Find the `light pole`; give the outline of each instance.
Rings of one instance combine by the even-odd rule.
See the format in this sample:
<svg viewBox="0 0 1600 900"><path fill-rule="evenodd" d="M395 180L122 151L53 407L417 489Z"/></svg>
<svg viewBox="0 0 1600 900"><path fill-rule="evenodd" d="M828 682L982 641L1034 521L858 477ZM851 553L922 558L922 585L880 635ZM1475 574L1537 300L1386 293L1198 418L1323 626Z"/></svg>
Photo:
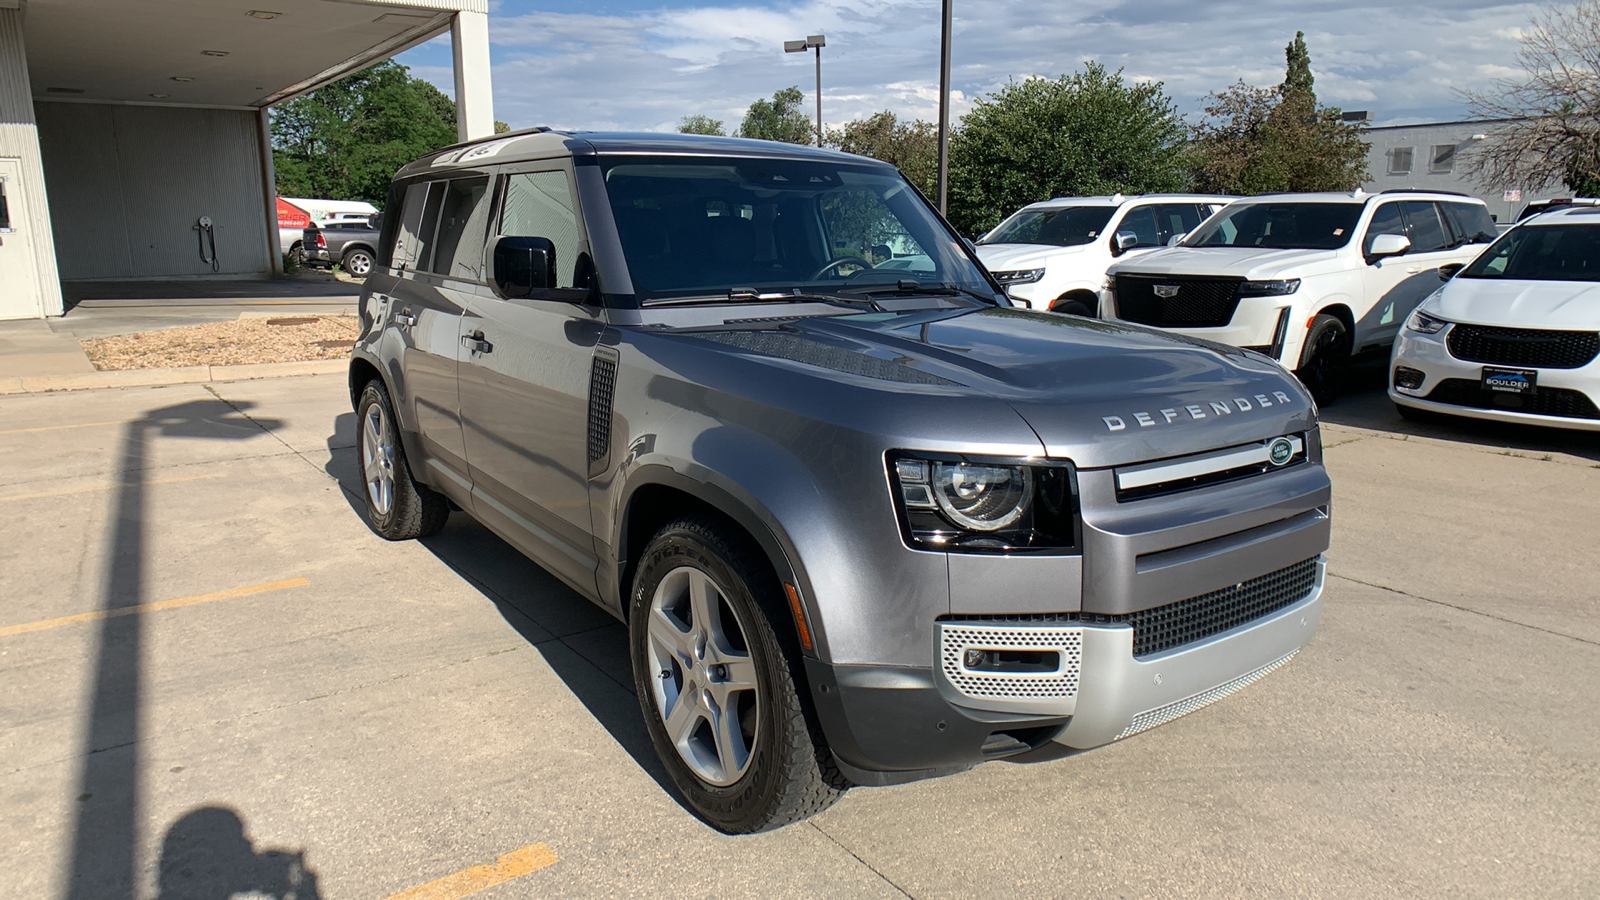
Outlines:
<svg viewBox="0 0 1600 900"><path fill-rule="evenodd" d="M785 41L785 53L803 52L809 49L814 49L816 53L817 120L816 124L817 136L817 146L821 148L823 139L821 77L820 56L820 50L825 44L825 35L810 35L802 40Z"/></svg>
<svg viewBox="0 0 1600 900"><path fill-rule="evenodd" d="M953 0L942 0L942 28L937 165L937 200L940 213L947 214L949 114L952 11Z"/></svg>

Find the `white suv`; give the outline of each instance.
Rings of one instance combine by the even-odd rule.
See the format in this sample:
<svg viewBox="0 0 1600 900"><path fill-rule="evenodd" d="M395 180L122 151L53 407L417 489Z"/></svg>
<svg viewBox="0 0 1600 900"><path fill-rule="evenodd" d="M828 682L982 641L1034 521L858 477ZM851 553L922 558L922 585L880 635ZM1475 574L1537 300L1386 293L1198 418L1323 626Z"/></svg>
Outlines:
<svg viewBox="0 0 1600 900"><path fill-rule="evenodd" d="M1010 216L977 242L978 257L1020 306L1094 316L1108 267L1119 259L1161 247L1192 230L1234 198L1210 195L1143 195L1127 197L1119 194L1108 197L1060 198L1028 205Z"/></svg>
<svg viewBox="0 0 1600 900"><path fill-rule="evenodd" d="M1234 202L1175 246L1112 266L1101 309L1105 318L1158 327L1260 351L1293 369L1321 402L1336 396L1339 374L1353 353L1390 346L1412 310L1439 286L1437 271L1442 266L1468 263L1498 234L1484 202L1463 195L1397 190L1374 195L1351 193L1265 195Z"/></svg>

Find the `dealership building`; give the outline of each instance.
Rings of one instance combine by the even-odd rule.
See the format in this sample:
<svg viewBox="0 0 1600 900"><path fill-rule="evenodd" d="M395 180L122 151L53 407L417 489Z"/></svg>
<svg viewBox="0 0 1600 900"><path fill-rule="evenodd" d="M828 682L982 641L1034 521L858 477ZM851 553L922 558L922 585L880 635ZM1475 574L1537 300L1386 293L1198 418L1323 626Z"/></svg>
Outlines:
<svg viewBox="0 0 1600 900"><path fill-rule="evenodd" d="M282 272L267 109L445 33L452 35L459 134L463 140L493 133L489 67L488 0L0 0L0 319L41 318L64 313L62 282L266 278Z"/></svg>

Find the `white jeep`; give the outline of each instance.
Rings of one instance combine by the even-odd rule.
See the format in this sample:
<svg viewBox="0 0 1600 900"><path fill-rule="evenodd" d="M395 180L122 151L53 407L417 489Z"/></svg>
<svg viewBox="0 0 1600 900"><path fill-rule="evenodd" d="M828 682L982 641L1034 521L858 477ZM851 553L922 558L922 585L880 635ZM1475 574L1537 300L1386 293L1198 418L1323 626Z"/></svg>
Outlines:
<svg viewBox="0 0 1600 900"><path fill-rule="evenodd" d="M1372 193L1341 193L1263 195L1234 202L1173 247L1112 266L1100 309L1104 318L1152 326L1260 351L1293 370L1321 402L1336 396L1341 369L1353 354L1390 346L1412 310L1439 286L1437 271L1442 266L1468 263L1498 234L1484 202L1464 195L1414 191Z"/></svg>
<svg viewBox="0 0 1600 900"><path fill-rule="evenodd" d="M1132 196L1118 194L1108 197L1060 198L1027 205L977 241L978 257L1020 306L1094 317L1108 266L1121 259L1153 250L1195 229L1201 222L1233 199L1225 196L1156 194Z"/></svg>

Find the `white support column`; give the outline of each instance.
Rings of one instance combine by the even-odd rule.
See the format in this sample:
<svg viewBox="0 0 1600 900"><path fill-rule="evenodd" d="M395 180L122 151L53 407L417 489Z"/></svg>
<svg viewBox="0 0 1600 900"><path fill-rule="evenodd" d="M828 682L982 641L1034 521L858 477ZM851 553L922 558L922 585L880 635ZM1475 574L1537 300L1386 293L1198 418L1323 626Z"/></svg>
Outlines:
<svg viewBox="0 0 1600 900"><path fill-rule="evenodd" d="M463 141L489 136L494 132L488 29L488 17L486 13L461 11L455 14L452 30L458 137Z"/></svg>
<svg viewBox="0 0 1600 900"><path fill-rule="evenodd" d="M270 267L268 272L275 277L283 277L285 273L283 267L283 252L280 239L277 214L275 174L275 161L272 150L270 123L270 109L265 107L260 110L257 122L260 140L260 152L262 156L262 183L267 221L267 250Z"/></svg>

